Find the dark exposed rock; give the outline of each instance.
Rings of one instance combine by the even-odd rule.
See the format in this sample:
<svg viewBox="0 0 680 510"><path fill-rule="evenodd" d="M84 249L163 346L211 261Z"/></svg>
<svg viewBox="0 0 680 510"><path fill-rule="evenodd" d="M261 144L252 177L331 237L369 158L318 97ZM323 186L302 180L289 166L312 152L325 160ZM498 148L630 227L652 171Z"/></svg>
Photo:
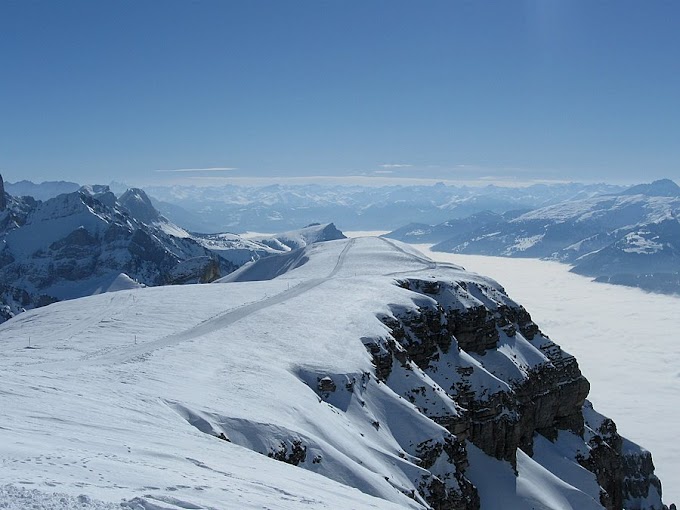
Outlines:
<svg viewBox="0 0 680 510"><path fill-rule="evenodd" d="M0 175L0 211L4 211L6 209L7 205L7 201L5 196L5 192L4 183L1 173Z"/></svg>
<svg viewBox="0 0 680 510"><path fill-rule="evenodd" d="M589 449L587 454L577 456L578 462L587 469L595 474L602 489L600 497L601 502L606 509L635 508L650 508L648 501L655 501L651 494L652 490L659 498L661 494L661 483L655 475L651 454L637 445L619 436L615 423L595 411L588 402L583 408L587 429L585 436L588 441ZM661 505L652 508L661 509Z"/></svg>
<svg viewBox="0 0 680 510"><path fill-rule="evenodd" d="M661 495L661 485L659 480L654 474L654 466L650 452L638 449L633 449L627 452L624 446L622 453L623 471L624 477L622 489L624 499L628 502L644 500L648 498L650 490L654 489ZM627 441L624 438L624 445Z"/></svg>
<svg viewBox="0 0 680 510"><path fill-rule="evenodd" d="M303 462L305 462L307 453L307 447L299 440L293 440L290 445L282 441L278 449L270 451L268 455L271 458L296 466Z"/></svg>
<svg viewBox="0 0 680 510"><path fill-rule="evenodd" d="M165 283L175 285L175 284L198 283L209 283L217 279L221 276L221 270L219 262L216 257L202 256L181 261L168 270Z"/></svg>
<svg viewBox="0 0 680 510"><path fill-rule="evenodd" d="M322 392L334 392L336 389L336 385L331 377L327 376L322 378L318 380L318 390Z"/></svg>
<svg viewBox="0 0 680 510"><path fill-rule="evenodd" d="M496 319L485 307L475 307L463 312L456 310L452 311L450 319L450 332L456 338L461 349L467 351L482 354L487 350L496 348L499 336L496 326Z"/></svg>
<svg viewBox="0 0 680 510"><path fill-rule="evenodd" d="M398 351L404 352L404 348L397 348L397 345L393 338L362 338L364 345L372 357L378 379L383 381L387 379L392 369L393 359L398 356L394 353ZM388 320L386 317L384 320ZM397 325L399 324L395 321Z"/></svg>
<svg viewBox="0 0 680 510"><path fill-rule="evenodd" d="M474 486L464 475L465 470L468 466L467 455L464 442L458 440L452 435L443 442L427 441L418 445L418 454L420 458L420 466L429 470L443 454L446 458L448 463L455 467L455 471L448 473L455 481L455 485L459 490L452 490L437 476L425 476L419 486L419 491L434 509L459 510L472 510L480 508L479 494Z"/></svg>
<svg viewBox="0 0 680 510"><path fill-rule="evenodd" d="M590 449L589 455L578 458L579 463L594 474L602 489L601 500L606 509L637 508L655 508L642 503L650 492L660 495L661 487L654 473L650 454L636 446L626 450L612 420L603 419L595 430L584 422L584 403L589 391L589 383L582 375L575 359L541 333L525 309L489 288L473 283L420 281L411 279L397 283L402 287L434 299L430 305L411 309L394 309L392 315L379 317L392 333L390 338L364 339L364 344L372 356L377 376L389 385L391 375L397 368L422 371L438 381L447 380L451 386L444 388L448 397L462 408L462 413L433 416L429 409L421 408L422 412L449 430L459 441L466 438L487 454L515 465L517 448L533 456L534 437L538 433L555 442L561 430L584 438ZM548 361L525 367L519 376L506 379L508 388L489 391L479 387L480 366L459 362L465 353L476 356L483 365L488 353L495 353L500 342L516 341L517 335L532 344ZM420 489L428 494L428 501L443 501L442 490L434 478ZM422 445L421 466L428 467L443 445ZM421 385L402 394L416 405L428 388ZM458 355L453 371L445 360ZM461 308L451 295L455 295L470 306Z"/></svg>

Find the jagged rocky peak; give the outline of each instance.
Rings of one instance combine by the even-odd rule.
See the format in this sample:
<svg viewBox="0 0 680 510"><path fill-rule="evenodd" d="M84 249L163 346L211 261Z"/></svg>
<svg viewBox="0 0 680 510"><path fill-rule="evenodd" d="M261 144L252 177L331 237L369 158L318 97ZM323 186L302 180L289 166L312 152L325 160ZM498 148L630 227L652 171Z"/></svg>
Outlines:
<svg viewBox="0 0 680 510"><path fill-rule="evenodd" d="M647 184L642 184L636 185L626 190L621 194L625 195L641 195L667 197L680 197L680 187L673 180L667 179L660 179Z"/></svg>
<svg viewBox="0 0 680 510"><path fill-rule="evenodd" d="M0 175L0 211L2 211L6 209L7 203L5 196L4 182L1 173Z"/></svg>
<svg viewBox="0 0 680 510"><path fill-rule="evenodd" d="M101 203L107 206L112 208L116 206L116 199L115 194L111 192L109 186L105 185L85 185L80 188L79 191L84 194L95 199Z"/></svg>
<svg viewBox="0 0 680 510"><path fill-rule="evenodd" d="M149 224L159 221L161 217L160 213L156 210L148 196L142 189L136 188L130 188L117 200L123 208L130 213L130 215L143 222Z"/></svg>
<svg viewBox="0 0 680 510"><path fill-rule="evenodd" d="M122 288L120 282L128 282L127 287L209 282L234 270L236 266L231 262L215 254L192 239L181 229L164 220L154 209L145 193L140 190L129 190L120 203L107 185L82 186L75 192L61 194L44 202L36 202L28 197L16 198L8 196L8 212L0 216L0 230L6 233L0 251L0 303L9 306L13 314L54 302Z"/></svg>

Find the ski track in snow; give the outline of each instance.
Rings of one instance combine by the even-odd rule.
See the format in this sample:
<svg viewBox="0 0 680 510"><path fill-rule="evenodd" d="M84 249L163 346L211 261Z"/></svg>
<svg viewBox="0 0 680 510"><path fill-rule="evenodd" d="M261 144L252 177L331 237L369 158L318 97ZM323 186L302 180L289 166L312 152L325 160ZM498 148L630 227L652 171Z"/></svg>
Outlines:
<svg viewBox="0 0 680 510"><path fill-rule="evenodd" d="M261 300L232 309L227 310L188 329L153 341L131 346L122 347L117 350L107 350L101 354L94 353L77 360L56 362L38 363L32 365L44 368L46 364L66 369L76 369L89 365L108 365L128 362L138 359L143 359L159 349L173 346L185 341L189 341L215 331L223 329L253 314L268 308L285 302L301 295L335 277L342 268L349 251L356 241L351 238L342 250L332 271L324 278L306 280L287 290ZM71 326L74 332L82 331L100 322L103 318L111 315L111 309L108 309L107 314ZM128 299L129 305L132 299ZM117 309L123 309L122 305ZM115 301L112 296L111 302Z"/></svg>
<svg viewBox="0 0 680 510"><path fill-rule="evenodd" d="M395 243L385 238L379 238L392 248L412 259L425 265L425 267L419 271L433 270L437 269L439 263L424 258L416 255L407 251L399 246ZM410 270L408 271L398 271L385 274L382 276L398 276L396 275L415 273L420 272L417 270Z"/></svg>

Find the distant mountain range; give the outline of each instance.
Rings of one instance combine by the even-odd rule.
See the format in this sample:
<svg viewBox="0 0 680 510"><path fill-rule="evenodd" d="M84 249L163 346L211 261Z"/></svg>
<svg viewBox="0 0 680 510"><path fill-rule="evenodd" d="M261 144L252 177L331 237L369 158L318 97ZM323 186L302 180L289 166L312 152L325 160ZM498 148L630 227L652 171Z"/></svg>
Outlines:
<svg viewBox="0 0 680 510"><path fill-rule="evenodd" d="M634 286L657 292L680 292L680 188L675 182L666 179L632 187L619 193L560 203L519 214L515 213L498 214L487 212L435 225L413 223L391 232L387 237L413 243L435 243L434 250L448 252L499 256L548 258L573 265L572 271L601 281Z"/></svg>
<svg viewBox="0 0 680 510"><path fill-rule="evenodd" d="M333 225L314 225L302 230L275 236L245 239L229 234L210 236L192 234L169 221L155 209L145 191L133 188L116 197L107 186L85 186L42 201L28 196L16 197L6 192L0 175L0 318L1 322L26 309L42 306L57 301L105 292L143 286L210 282L233 271L245 262L276 253L286 252L311 242L344 237ZM70 183L52 183L47 187L42 186L43 196L50 190L71 189ZM23 182L24 189L31 189Z"/></svg>
<svg viewBox="0 0 680 510"><path fill-rule="evenodd" d="M145 190L155 199L157 208L171 220L191 230L212 232L224 230L274 232L295 228L313 221L334 222L346 230L384 230L415 221L433 223L449 218L459 218L487 210L499 213L520 209L526 210L566 201L581 199L622 190L623 188L602 184L565 184L537 185L521 188L512 188L495 186L475 187L448 186L441 184L424 186L395 186L373 187L360 186L276 185L261 187L236 186L208 187L149 187Z"/></svg>
<svg viewBox="0 0 680 510"><path fill-rule="evenodd" d="M623 191L624 187L601 184L557 183L514 188L490 185L482 187L439 185L401 186L298 185L242 186L231 185L210 187L184 186L154 186L144 188L155 207L169 220L187 230L197 232L278 232L294 229L313 222L336 223L346 230L384 230L398 227L410 222L437 223L450 218L461 218L484 211L503 213L513 210L529 210L549 205ZM9 193L15 196L29 195L42 200L53 197L60 193L76 191L80 186L74 183L54 182L33 183L23 181L6 186ZM119 196L127 187L119 183L110 183L111 190Z"/></svg>
<svg viewBox="0 0 680 510"><path fill-rule="evenodd" d="M47 181L40 183L34 183L27 180L23 180L13 183L8 182L4 184L6 192L17 197L28 196L44 201L64 193L71 193L80 189L81 185L73 182L65 181Z"/></svg>
<svg viewBox="0 0 680 510"><path fill-rule="evenodd" d="M408 223L387 235L405 242L435 243L434 249L446 252L553 259L573 265L572 271L607 282L634 286L657 292L680 292L680 242L678 220L680 209L680 189L673 181L666 179L627 188L605 185L562 184L529 186L525 188L426 186L368 188L357 186L284 186L250 187L226 186L213 188L185 187L150 188L155 198L138 189L125 193L117 183L118 197L105 186L75 188L78 184L59 181L34 184L27 181L6 185L4 212L0 216L1 236L14 244L3 247L0 263L8 282L14 282L29 269L16 261L16 243L30 243L32 259L39 248L50 255L32 261L31 279L46 271L35 271L54 256L71 260L73 268L58 264L57 273L103 277L76 294L109 287L123 273L142 285L195 281L224 274L250 260L300 246L298 241L317 236L318 225L305 235L297 231L283 236L242 236L228 232L292 230L313 221L336 222L348 229L382 229ZM27 234L43 223L56 235L61 232L53 224L76 226L63 219L45 224L66 214L73 221L79 210L94 224L117 225L117 232L143 232L160 251L142 254L107 256L88 254L76 264L58 248L51 236ZM20 287L36 297L28 302L67 298L74 290L71 284L66 291L44 279ZM119 244L137 246L131 239L118 239L102 250L106 253ZM320 237L333 238L338 235L334 226ZM42 201L22 195L25 191L49 199ZM8 233L25 224L33 225L19 233ZM21 299L5 298L5 302L27 302L23 293ZM138 256L153 258L153 262L140 263ZM92 199L98 204L94 208L87 205ZM4 289L5 296L15 291Z"/></svg>

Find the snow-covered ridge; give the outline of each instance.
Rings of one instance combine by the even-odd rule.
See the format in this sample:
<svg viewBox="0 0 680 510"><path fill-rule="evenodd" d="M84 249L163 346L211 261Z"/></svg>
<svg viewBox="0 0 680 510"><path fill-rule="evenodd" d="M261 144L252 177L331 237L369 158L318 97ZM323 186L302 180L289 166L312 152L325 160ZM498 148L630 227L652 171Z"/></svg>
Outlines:
<svg viewBox="0 0 680 510"><path fill-rule="evenodd" d="M0 416L0 488L29 482L42 493L57 492L140 508L299 508L307 503L317 508L574 508L661 508L659 483L649 469L648 454L634 444L623 443L610 422L583 405L589 388L574 359L539 331L525 310L506 295L500 284L452 265L436 263L406 245L375 238L323 242L249 263L223 283L138 289L58 303L20 315L0 326L0 369L4 373L0 407L14 411ZM632 487L624 482L627 477L639 481Z"/></svg>
<svg viewBox="0 0 680 510"><path fill-rule="evenodd" d="M302 248L310 244L345 238L344 234L336 228L333 223L323 224L316 223L297 230L277 234L263 235L243 236L231 233L206 234L192 233L192 238L206 248L229 260L238 266L250 261L274 254L285 252Z"/></svg>

